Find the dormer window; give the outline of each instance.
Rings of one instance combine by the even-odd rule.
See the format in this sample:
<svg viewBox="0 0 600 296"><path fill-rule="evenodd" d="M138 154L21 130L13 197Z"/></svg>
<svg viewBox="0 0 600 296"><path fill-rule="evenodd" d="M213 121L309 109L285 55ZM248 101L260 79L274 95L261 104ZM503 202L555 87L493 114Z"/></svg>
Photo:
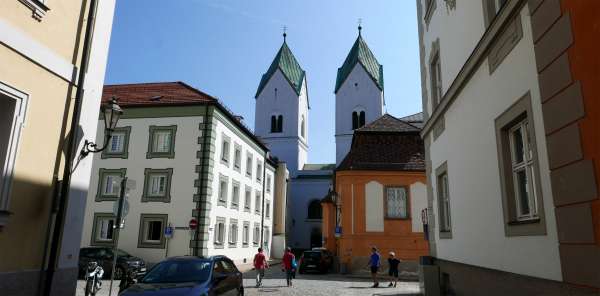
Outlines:
<svg viewBox="0 0 600 296"><path fill-rule="evenodd" d="M271 118L271 133L278 133L282 132L283 120L283 116L281 115L272 115Z"/></svg>
<svg viewBox="0 0 600 296"><path fill-rule="evenodd" d="M365 125L365 112L363 111L354 111L352 114L352 129L354 130L359 128Z"/></svg>

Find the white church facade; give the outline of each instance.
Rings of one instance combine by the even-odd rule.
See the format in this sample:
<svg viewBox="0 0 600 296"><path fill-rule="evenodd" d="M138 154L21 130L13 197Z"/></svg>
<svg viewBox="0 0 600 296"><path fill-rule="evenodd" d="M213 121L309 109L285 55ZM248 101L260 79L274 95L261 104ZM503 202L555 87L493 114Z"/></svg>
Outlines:
<svg viewBox="0 0 600 296"><path fill-rule="evenodd" d="M285 33L283 43L270 66L261 79L255 97L256 101L255 120L255 134L266 144L273 156L286 163L290 174L289 194L286 219L287 245L296 249L305 249L322 246L322 209L320 203L331 189L334 171L337 166L349 151L354 130L371 122L383 115L384 101L383 67L377 60L360 33L359 26L359 35L338 71L334 93L336 98L335 125L336 155L336 163L326 164L308 164L309 137L308 133L309 113L310 108L306 74L288 46Z"/></svg>

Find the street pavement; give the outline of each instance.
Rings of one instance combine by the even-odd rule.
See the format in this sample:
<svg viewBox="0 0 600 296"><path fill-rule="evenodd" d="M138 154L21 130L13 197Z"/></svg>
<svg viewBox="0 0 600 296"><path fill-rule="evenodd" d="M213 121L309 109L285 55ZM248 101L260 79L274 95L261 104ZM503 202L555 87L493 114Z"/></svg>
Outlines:
<svg viewBox="0 0 600 296"><path fill-rule="evenodd" d="M296 278L293 282L293 287L286 287L285 275L281 270L281 265L275 265L267 270L263 282L263 286L259 288L255 288L255 272L251 270L244 272L244 279L245 295L249 296L262 295L307 296L311 295L320 296L349 295L350 296L357 295L419 295L419 286L418 282L398 282L397 288L387 288L388 281L382 281L379 288L371 288L372 284L368 279L346 277L338 274L297 274ZM110 280L103 280L103 287L96 296L108 296ZM79 279L76 296L84 296L85 282ZM113 285L113 291L112 295L117 295L119 282L117 279Z"/></svg>

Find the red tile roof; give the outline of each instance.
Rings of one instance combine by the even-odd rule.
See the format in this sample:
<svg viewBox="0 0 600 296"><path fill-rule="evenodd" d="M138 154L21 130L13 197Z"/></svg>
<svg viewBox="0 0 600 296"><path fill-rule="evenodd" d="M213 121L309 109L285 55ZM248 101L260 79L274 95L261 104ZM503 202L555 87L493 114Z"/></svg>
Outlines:
<svg viewBox="0 0 600 296"><path fill-rule="evenodd" d="M216 102L215 98L182 82L176 82L143 83L135 84L105 85L103 90L102 99L103 103L108 102L113 96L117 98L119 106L124 107L149 106L176 105L184 105L203 104L211 102Z"/></svg>

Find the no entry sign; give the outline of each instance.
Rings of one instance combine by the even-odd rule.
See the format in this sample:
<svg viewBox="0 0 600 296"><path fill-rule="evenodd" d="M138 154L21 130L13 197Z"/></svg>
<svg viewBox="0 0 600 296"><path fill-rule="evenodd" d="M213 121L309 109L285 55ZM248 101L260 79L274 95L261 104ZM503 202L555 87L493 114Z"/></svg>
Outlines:
<svg viewBox="0 0 600 296"><path fill-rule="evenodd" d="M195 230L197 228L198 224L197 220L195 219L191 219L189 222L189 227L191 230Z"/></svg>

